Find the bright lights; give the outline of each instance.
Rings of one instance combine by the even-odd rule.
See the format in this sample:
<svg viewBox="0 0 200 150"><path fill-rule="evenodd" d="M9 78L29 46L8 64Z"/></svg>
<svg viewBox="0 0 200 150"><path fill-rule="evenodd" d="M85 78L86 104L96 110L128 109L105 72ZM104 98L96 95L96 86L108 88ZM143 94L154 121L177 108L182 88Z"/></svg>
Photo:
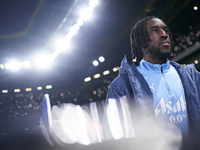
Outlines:
<svg viewBox="0 0 200 150"><path fill-rule="evenodd" d="M100 77L100 74L95 74L94 77L95 79Z"/></svg>
<svg viewBox="0 0 200 150"><path fill-rule="evenodd" d="M117 67L114 67L113 70L113 72L115 72L119 70L121 68Z"/></svg>
<svg viewBox="0 0 200 150"><path fill-rule="evenodd" d="M47 84L46 89L52 89L52 85L48 85Z"/></svg>
<svg viewBox="0 0 200 150"><path fill-rule="evenodd" d="M31 65L29 61L24 61L23 64L24 68L30 68Z"/></svg>
<svg viewBox="0 0 200 150"><path fill-rule="evenodd" d="M4 69L5 68L3 64L1 64L0 67L2 69Z"/></svg>
<svg viewBox="0 0 200 150"><path fill-rule="evenodd" d="M53 58L51 56L47 55L39 55L37 58L36 56L35 63L38 68L48 68L51 64L53 60Z"/></svg>
<svg viewBox="0 0 200 150"><path fill-rule="evenodd" d="M95 6L98 4L98 0L89 0L88 4L83 10L81 13L80 18L77 18L74 25L70 28L68 33L65 35L61 35L64 37L56 42L54 53L53 51L51 54L45 55L40 55L36 57L35 63L37 67L41 68L45 68L50 66L52 62L62 51L67 49L68 50L70 46L69 42L71 39L77 32L84 23L91 15ZM26 68L30 68L32 63L28 61L25 61L22 63L15 61L10 62L5 64L1 64L0 67L0 69L8 69L17 70L21 68L22 67ZM61 27L65 24L62 23L66 22L67 18L65 17L59 27ZM97 60L93 62L94 66L97 66L99 63ZM102 62L105 60L103 57L98 59L100 60L99 61Z"/></svg>
<svg viewBox="0 0 200 150"><path fill-rule="evenodd" d="M38 88L37 86L37 90L42 90L42 87L40 85Z"/></svg>
<svg viewBox="0 0 200 150"><path fill-rule="evenodd" d="M32 91L32 88L26 88L25 91L27 92Z"/></svg>
<svg viewBox="0 0 200 150"><path fill-rule="evenodd" d="M99 59L100 62L104 62L105 60L106 59L102 56L100 56Z"/></svg>
<svg viewBox="0 0 200 150"><path fill-rule="evenodd" d="M198 64L198 60L195 60L194 63L197 64Z"/></svg>
<svg viewBox="0 0 200 150"><path fill-rule="evenodd" d="M84 82L89 82L91 79L91 77L88 77L84 79Z"/></svg>
<svg viewBox="0 0 200 150"><path fill-rule="evenodd" d="M103 75L107 75L111 72L108 70L107 70L103 72Z"/></svg>
<svg viewBox="0 0 200 150"><path fill-rule="evenodd" d="M195 5L193 9L195 10L198 10L198 7L196 6Z"/></svg>
<svg viewBox="0 0 200 150"><path fill-rule="evenodd" d="M2 90L2 93L8 93L8 90Z"/></svg>
<svg viewBox="0 0 200 150"><path fill-rule="evenodd" d="M94 60L93 63L94 66L98 66L99 64L100 63L96 60Z"/></svg>
<svg viewBox="0 0 200 150"><path fill-rule="evenodd" d="M14 89L14 93L15 91L16 93L21 91L19 90L21 89Z"/></svg>

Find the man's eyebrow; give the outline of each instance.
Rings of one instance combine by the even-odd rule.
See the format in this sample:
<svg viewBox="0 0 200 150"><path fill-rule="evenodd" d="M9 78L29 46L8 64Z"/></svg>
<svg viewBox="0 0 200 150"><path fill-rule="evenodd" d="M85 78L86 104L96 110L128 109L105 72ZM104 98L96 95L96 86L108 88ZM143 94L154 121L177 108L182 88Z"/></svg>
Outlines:
<svg viewBox="0 0 200 150"><path fill-rule="evenodd" d="M157 28L158 28L158 26L153 26L148 29ZM163 28L170 29L168 27L164 25Z"/></svg>

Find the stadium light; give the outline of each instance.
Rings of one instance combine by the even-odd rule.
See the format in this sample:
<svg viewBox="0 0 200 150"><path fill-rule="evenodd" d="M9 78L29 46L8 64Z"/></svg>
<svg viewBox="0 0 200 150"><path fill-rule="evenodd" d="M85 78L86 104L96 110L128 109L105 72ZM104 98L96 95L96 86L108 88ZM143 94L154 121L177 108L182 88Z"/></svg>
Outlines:
<svg viewBox="0 0 200 150"><path fill-rule="evenodd" d="M31 65L29 61L24 61L23 64L24 68L30 68Z"/></svg>
<svg viewBox="0 0 200 150"><path fill-rule="evenodd" d="M25 91L27 92L32 91L32 88L26 88Z"/></svg>
<svg viewBox="0 0 200 150"><path fill-rule="evenodd" d="M1 69L4 69L5 67L2 63L0 66Z"/></svg>
<svg viewBox="0 0 200 150"><path fill-rule="evenodd" d="M93 63L94 66L98 66L99 64L100 63L96 60L94 60Z"/></svg>
<svg viewBox="0 0 200 150"><path fill-rule="evenodd" d="M2 90L2 93L8 93L8 90Z"/></svg>
<svg viewBox="0 0 200 150"><path fill-rule="evenodd" d="M16 93L22 91L19 89L14 89L14 93L15 91Z"/></svg>
<svg viewBox="0 0 200 150"><path fill-rule="evenodd" d="M42 90L42 87L40 85L38 88L37 86L37 90Z"/></svg>
<svg viewBox="0 0 200 150"><path fill-rule="evenodd" d="M107 75L111 72L108 70L107 70L103 72L103 75Z"/></svg>
<svg viewBox="0 0 200 150"><path fill-rule="evenodd" d="M47 84L46 89L52 89L52 85L48 85Z"/></svg>
<svg viewBox="0 0 200 150"><path fill-rule="evenodd" d="M91 79L91 77L88 77L84 79L85 82L89 82Z"/></svg>
<svg viewBox="0 0 200 150"><path fill-rule="evenodd" d="M36 56L35 63L38 68L48 68L51 64L53 60L53 57L49 55L39 55L37 58Z"/></svg>
<svg viewBox="0 0 200 150"><path fill-rule="evenodd" d="M100 62L104 62L105 60L106 59L102 56L100 56L99 59Z"/></svg>
<svg viewBox="0 0 200 150"><path fill-rule="evenodd" d="M95 74L94 77L95 79L100 77L100 74Z"/></svg>

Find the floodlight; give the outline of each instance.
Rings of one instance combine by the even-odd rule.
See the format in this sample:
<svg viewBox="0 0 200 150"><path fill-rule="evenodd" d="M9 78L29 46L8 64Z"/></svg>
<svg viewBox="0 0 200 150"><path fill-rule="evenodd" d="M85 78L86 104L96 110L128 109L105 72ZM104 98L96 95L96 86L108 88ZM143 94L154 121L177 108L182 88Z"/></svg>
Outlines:
<svg viewBox="0 0 200 150"><path fill-rule="evenodd" d="M94 77L95 79L100 77L100 74L95 74Z"/></svg>
<svg viewBox="0 0 200 150"><path fill-rule="evenodd" d="M24 60L23 65L25 68L30 68L30 64L31 65L29 61L25 61Z"/></svg>
<svg viewBox="0 0 200 150"><path fill-rule="evenodd" d="M42 68L48 68L51 64L53 60L53 57L49 55L38 55L40 56L36 57L35 62L37 67Z"/></svg>
<svg viewBox="0 0 200 150"><path fill-rule="evenodd" d="M103 75L107 75L111 72L108 70L107 70L103 72Z"/></svg>
<svg viewBox="0 0 200 150"><path fill-rule="evenodd" d="M8 66L7 67L6 65L7 69L17 70L21 68L22 66L23 65L19 62L14 60L12 62L11 60Z"/></svg>
<svg viewBox="0 0 200 150"><path fill-rule="evenodd" d="M37 86L37 90L42 90L42 87L40 85L38 88Z"/></svg>
<svg viewBox="0 0 200 150"><path fill-rule="evenodd" d="M5 67L2 63L0 66L1 69L4 69Z"/></svg>
<svg viewBox="0 0 200 150"><path fill-rule="evenodd" d="M98 66L99 64L100 63L96 60L94 60L93 63L94 66Z"/></svg>
<svg viewBox="0 0 200 150"><path fill-rule="evenodd" d="M91 77L88 77L83 80L86 82L87 82L91 80Z"/></svg>
<svg viewBox="0 0 200 150"><path fill-rule="evenodd" d="M20 92L20 89L14 89L14 92Z"/></svg>
<svg viewBox="0 0 200 150"><path fill-rule="evenodd" d="M100 56L99 59L100 62L104 62L105 60L106 59L102 56Z"/></svg>
<svg viewBox="0 0 200 150"><path fill-rule="evenodd" d="M8 93L8 90L2 90L2 93Z"/></svg>

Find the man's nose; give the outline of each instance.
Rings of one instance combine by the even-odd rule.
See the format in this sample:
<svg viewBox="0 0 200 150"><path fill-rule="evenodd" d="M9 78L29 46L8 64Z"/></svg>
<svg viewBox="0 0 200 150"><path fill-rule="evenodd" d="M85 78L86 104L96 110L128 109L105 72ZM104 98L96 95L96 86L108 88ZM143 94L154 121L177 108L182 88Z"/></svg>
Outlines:
<svg viewBox="0 0 200 150"><path fill-rule="evenodd" d="M161 29L160 34L161 39L162 37L166 37L165 38L169 35L168 34L165 30Z"/></svg>

